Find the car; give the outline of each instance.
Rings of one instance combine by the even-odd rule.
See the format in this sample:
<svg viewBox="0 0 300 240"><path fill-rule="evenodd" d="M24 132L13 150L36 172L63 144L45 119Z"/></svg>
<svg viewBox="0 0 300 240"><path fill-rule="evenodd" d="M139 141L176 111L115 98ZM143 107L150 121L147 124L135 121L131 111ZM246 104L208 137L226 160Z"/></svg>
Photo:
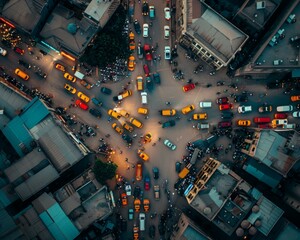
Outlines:
<svg viewBox="0 0 300 240"><path fill-rule="evenodd" d="M2 56L6 56L7 55L7 51L4 49L0 47L0 53Z"/></svg>
<svg viewBox="0 0 300 240"><path fill-rule="evenodd" d="M153 186L154 196L155 200L159 200L160 198L160 189L159 185L155 185Z"/></svg>
<svg viewBox="0 0 300 240"><path fill-rule="evenodd" d="M63 72L65 72L66 71L65 66L61 65L63 64L56 63L55 68Z"/></svg>
<svg viewBox="0 0 300 240"><path fill-rule="evenodd" d="M68 80L68 81L75 82L76 82L76 77L75 77L70 74L66 72L65 74L64 72L64 78Z"/></svg>
<svg viewBox="0 0 300 240"><path fill-rule="evenodd" d="M132 95L132 91L131 90L127 90L122 93L123 94L118 95L118 100L122 100Z"/></svg>
<svg viewBox="0 0 300 240"><path fill-rule="evenodd" d="M296 111L292 113L292 116L295 118L299 118L300 116L300 111Z"/></svg>
<svg viewBox="0 0 300 240"><path fill-rule="evenodd" d="M154 74L153 72L153 79L156 84L160 84L161 83L160 74L155 72Z"/></svg>
<svg viewBox="0 0 300 240"><path fill-rule="evenodd" d="M113 122L112 127L115 131L121 135L123 134L124 130L120 127L116 124L118 123L114 123Z"/></svg>
<svg viewBox="0 0 300 240"><path fill-rule="evenodd" d="M232 126L232 122L228 121L222 121L218 123L218 127L221 128L227 128Z"/></svg>
<svg viewBox="0 0 300 240"><path fill-rule="evenodd" d="M147 175L147 177L145 177L144 182L144 187L145 191L151 190L150 189L150 179Z"/></svg>
<svg viewBox="0 0 300 240"><path fill-rule="evenodd" d="M171 50L170 46L165 46L164 52L165 60L170 60L171 58Z"/></svg>
<svg viewBox="0 0 300 240"><path fill-rule="evenodd" d="M87 103L90 101L90 98L81 92L78 92L77 95L78 97Z"/></svg>
<svg viewBox="0 0 300 240"><path fill-rule="evenodd" d="M141 76L137 76L136 81L137 90L139 91L143 91L144 89L144 84L143 77Z"/></svg>
<svg viewBox="0 0 300 240"><path fill-rule="evenodd" d="M125 186L126 195L129 196L133 195L132 194L132 190L131 185L127 184Z"/></svg>
<svg viewBox="0 0 300 240"><path fill-rule="evenodd" d="M120 111L119 109L119 112L123 117L128 118L130 116L129 111L128 113L125 109L121 109Z"/></svg>
<svg viewBox="0 0 300 240"><path fill-rule="evenodd" d="M146 23L144 23L143 26L143 37L145 38L149 36L149 25Z"/></svg>
<svg viewBox="0 0 300 240"><path fill-rule="evenodd" d="M127 206L128 204L127 196L125 192L121 193L121 200L122 206Z"/></svg>
<svg viewBox="0 0 300 240"><path fill-rule="evenodd" d="M55 113L59 114L57 115L62 115L66 114L66 108L60 106L55 108Z"/></svg>
<svg viewBox="0 0 300 240"><path fill-rule="evenodd" d="M169 7L165 7L164 9L165 17L166 20L170 20L171 16L170 9Z"/></svg>
<svg viewBox="0 0 300 240"><path fill-rule="evenodd" d="M163 116L172 116L176 115L176 110L174 109L162 109L164 110L159 110L159 113Z"/></svg>
<svg viewBox="0 0 300 240"><path fill-rule="evenodd" d="M219 105L219 109L220 111L229 110L233 108L233 104L229 103L224 103L226 104L221 104Z"/></svg>
<svg viewBox="0 0 300 240"><path fill-rule="evenodd" d="M96 98L93 98L91 99L93 103L97 106L101 107L103 104L101 101Z"/></svg>
<svg viewBox="0 0 300 240"><path fill-rule="evenodd" d="M135 57L131 55L130 57L129 55L128 62L128 70L130 71L134 71L135 67Z"/></svg>
<svg viewBox="0 0 300 240"><path fill-rule="evenodd" d="M133 229L133 240L139 240L139 228L136 226L134 226Z"/></svg>
<svg viewBox="0 0 300 240"><path fill-rule="evenodd" d="M28 69L32 68L30 67L32 66L28 63L20 59L18 62L18 63Z"/></svg>
<svg viewBox="0 0 300 240"><path fill-rule="evenodd" d="M25 51L19 47L15 47L13 48L14 52L15 52L21 55L25 55L24 54Z"/></svg>
<svg viewBox="0 0 300 240"><path fill-rule="evenodd" d="M192 104L188 105L183 108L181 109L183 110L181 110L184 115L185 115L194 110L195 108L196 107Z"/></svg>
<svg viewBox="0 0 300 240"><path fill-rule="evenodd" d="M134 40L130 40L129 43L129 49L132 53L134 51L136 46L135 45L135 41Z"/></svg>
<svg viewBox="0 0 300 240"><path fill-rule="evenodd" d="M129 145L131 145L133 141L131 137L130 136L126 134L122 134L122 139Z"/></svg>
<svg viewBox="0 0 300 240"><path fill-rule="evenodd" d="M166 139L164 141L164 145L168 147L169 148L174 151L175 149L176 151L176 145L171 142L170 140Z"/></svg>
<svg viewBox="0 0 300 240"><path fill-rule="evenodd" d="M238 126L250 126L251 125L251 121L249 120L238 120L237 123Z"/></svg>
<svg viewBox="0 0 300 240"><path fill-rule="evenodd" d="M132 126L125 122L126 123L122 123L124 124L122 125L124 129L130 132L134 132L132 131L134 130Z"/></svg>
<svg viewBox="0 0 300 240"><path fill-rule="evenodd" d="M146 77L150 76L150 72L148 64L144 64L143 66L144 72Z"/></svg>
<svg viewBox="0 0 300 240"><path fill-rule="evenodd" d="M84 110L88 110L88 105L84 103L84 102L79 99L78 98L75 102L75 105L79 107Z"/></svg>
<svg viewBox="0 0 300 240"><path fill-rule="evenodd" d="M164 39L168 40L170 36L170 27L166 25L165 27L164 25Z"/></svg>
<svg viewBox="0 0 300 240"><path fill-rule="evenodd" d="M258 112L260 113L271 112L272 110L272 106L270 105L264 105L266 104L263 105L258 108Z"/></svg>
<svg viewBox="0 0 300 240"><path fill-rule="evenodd" d="M91 108L89 111L91 115L95 116L97 118L101 118L102 114L101 113L98 109Z"/></svg>
<svg viewBox="0 0 300 240"><path fill-rule="evenodd" d="M112 90L106 87L101 87L100 92L107 95L111 95L112 91Z"/></svg>
<svg viewBox="0 0 300 240"><path fill-rule="evenodd" d="M77 89L68 84L65 84L64 87L64 89L68 91L73 94L75 94L77 90L75 90Z"/></svg>
<svg viewBox="0 0 300 240"><path fill-rule="evenodd" d="M175 120L170 120L168 121L167 121L163 123L162 124L162 128L165 128L175 126L176 124Z"/></svg>
<svg viewBox="0 0 300 240"><path fill-rule="evenodd" d="M295 95L297 96L291 96L291 98L290 98L292 102L299 101L300 101L300 95Z"/></svg>
<svg viewBox="0 0 300 240"><path fill-rule="evenodd" d="M229 102L229 101L228 97L220 97L222 98L217 98L216 103L220 105L221 104L225 104Z"/></svg>
<svg viewBox="0 0 300 240"><path fill-rule="evenodd" d="M128 208L128 220L133 220L134 216L134 211L131 207L129 210Z"/></svg>
<svg viewBox="0 0 300 240"><path fill-rule="evenodd" d="M286 119L273 119L271 123L273 128L274 127L275 127L288 124L288 120Z"/></svg>
<svg viewBox="0 0 300 240"><path fill-rule="evenodd" d="M91 89L92 85L85 80L81 80L80 83L80 84L86 88L87 89Z"/></svg>
<svg viewBox="0 0 300 240"><path fill-rule="evenodd" d="M47 79L47 74L42 71L41 69L37 69L39 70L35 71L35 74L40 77L45 79L46 77Z"/></svg>
<svg viewBox="0 0 300 240"><path fill-rule="evenodd" d="M148 98L147 96L148 96L147 92L141 92L141 98L142 102L141 100L142 104L148 104L148 100L147 102Z"/></svg>
<svg viewBox="0 0 300 240"><path fill-rule="evenodd" d="M138 198L139 197L141 193L141 189L140 186L135 186L133 196L134 194L134 198Z"/></svg>
<svg viewBox="0 0 300 240"><path fill-rule="evenodd" d="M200 120L207 119L207 113L197 113L193 114L193 120Z"/></svg>
<svg viewBox="0 0 300 240"><path fill-rule="evenodd" d="M142 142L147 143L148 143L152 141L152 134L149 132L145 134L143 139L144 141Z"/></svg>
<svg viewBox="0 0 300 240"><path fill-rule="evenodd" d="M141 27L137 19L135 19L134 24L134 28L137 34L140 34L141 32Z"/></svg>
<svg viewBox="0 0 300 240"><path fill-rule="evenodd" d="M243 113L241 114L246 113L253 111L252 110L252 106L248 106L242 105L243 106L239 106L238 109L238 113Z"/></svg>
<svg viewBox="0 0 300 240"><path fill-rule="evenodd" d="M153 6L149 6L149 15L150 19L155 19L155 7Z"/></svg>
<svg viewBox="0 0 300 240"><path fill-rule="evenodd" d="M144 51L145 57L147 61L152 61L153 59L152 52L151 48L149 44L145 44L144 47Z"/></svg>
<svg viewBox="0 0 300 240"><path fill-rule="evenodd" d="M140 231L145 231L145 213L140 213L139 216L139 221Z"/></svg>
<svg viewBox="0 0 300 240"><path fill-rule="evenodd" d="M248 98L246 94L240 94L242 95L237 95L234 97L234 101L237 102L247 102L248 100Z"/></svg>
<svg viewBox="0 0 300 240"><path fill-rule="evenodd" d="M149 156L144 152L142 150L138 150L138 155L142 160L147 161L149 160Z"/></svg>
<svg viewBox="0 0 300 240"><path fill-rule="evenodd" d="M233 118L233 113L231 112L225 111L227 112L222 112L221 118L224 119L229 119Z"/></svg>
<svg viewBox="0 0 300 240"><path fill-rule="evenodd" d="M146 85L147 89L151 92L154 88L154 84L150 76L146 77L145 81L146 79Z"/></svg>
<svg viewBox="0 0 300 240"><path fill-rule="evenodd" d="M153 178L156 180L159 179L159 169L157 167L153 167L152 170L153 174Z"/></svg>
<svg viewBox="0 0 300 240"><path fill-rule="evenodd" d="M187 92L195 88L197 86L193 83L189 83L189 84L184 85L182 89L183 89L183 92Z"/></svg>
<svg viewBox="0 0 300 240"><path fill-rule="evenodd" d="M149 13L149 6L148 2L144 1L142 8L142 15L147 16Z"/></svg>
<svg viewBox="0 0 300 240"><path fill-rule="evenodd" d="M137 119L132 117L131 119L130 117L130 123L134 125L134 126L138 128L142 128L143 127L143 123L138 120Z"/></svg>
<svg viewBox="0 0 300 240"><path fill-rule="evenodd" d="M276 89L283 88L283 84L278 80L275 81L267 83L266 87L268 88L266 89Z"/></svg>
<svg viewBox="0 0 300 240"><path fill-rule="evenodd" d="M139 212L141 208L141 203L140 199L136 198L134 201L134 206L135 212Z"/></svg>
<svg viewBox="0 0 300 240"><path fill-rule="evenodd" d="M176 162L175 167L176 172L179 173L180 173L181 169L181 163L180 162Z"/></svg>
<svg viewBox="0 0 300 240"><path fill-rule="evenodd" d="M109 109L108 111L108 115L112 116L113 117L118 120L119 119L121 118L121 114L116 111L112 109Z"/></svg>
<svg viewBox="0 0 300 240"><path fill-rule="evenodd" d="M144 199L143 202L143 207L145 212L149 212L150 208L150 200L148 199Z"/></svg>
<svg viewBox="0 0 300 240"><path fill-rule="evenodd" d="M274 113L274 118L277 119L286 119L288 116L288 114L284 113L276 113L275 115Z"/></svg>
<svg viewBox="0 0 300 240"><path fill-rule="evenodd" d="M146 108L138 108L138 111L136 111L140 114L147 115L148 113L148 109Z"/></svg>

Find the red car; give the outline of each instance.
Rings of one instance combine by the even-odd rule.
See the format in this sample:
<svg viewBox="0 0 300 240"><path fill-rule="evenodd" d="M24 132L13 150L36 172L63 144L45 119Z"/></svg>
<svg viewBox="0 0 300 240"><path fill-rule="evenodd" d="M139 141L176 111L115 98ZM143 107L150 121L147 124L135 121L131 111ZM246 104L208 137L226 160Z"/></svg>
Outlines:
<svg viewBox="0 0 300 240"><path fill-rule="evenodd" d="M144 180L144 188L146 191L150 190L150 178L148 177L147 176Z"/></svg>
<svg viewBox="0 0 300 240"><path fill-rule="evenodd" d="M152 55L152 51L150 45L149 44L145 44L144 47L144 49L145 57L147 61L151 61L153 59Z"/></svg>
<svg viewBox="0 0 300 240"><path fill-rule="evenodd" d="M218 127L221 128L227 128L232 126L232 122L228 121L222 121L218 123Z"/></svg>
<svg viewBox="0 0 300 240"><path fill-rule="evenodd" d="M228 97L220 97L222 98L217 98L216 103L220 105L220 104L224 104L228 103L229 100Z"/></svg>
<svg viewBox="0 0 300 240"><path fill-rule="evenodd" d="M150 71L148 65L146 64L144 64L143 67L145 74L146 78L147 77L150 75Z"/></svg>
<svg viewBox="0 0 300 240"><path fill-rule="evenodd" d="M227 104L220 104L219 107L220 112L221 111L225 110L229 110L233 108L233 104L229 103L225 103Z"/></svg>
<svg viewBox="0 0 300 240"><path fill-rule="evenodd" d="M285 119L289 116L285 113L276 113L274 116L275 119Z"/></svg>
<svg viewBox="0 0 300 240"><path fill-rule="evenodd" d="M191 90L195 88L197 86L193 83L189 83L189 84L183 86L183 91L186 92Z"/></svg>
<svg viewBox="0 0 300 240"><path fill-rule="evenodd" d="M21 55L23 55L25 51L22 49L18 47L14 47L14 49L13 50L17 53Z"/></svg>
<svg viewBox="0 0 300 240"><path fill-rule="evenodd" d="M88 110L88 105L86 104L82 101L78 99L77 99L75 103L75 105L79 107L84 110Z"/></svg>

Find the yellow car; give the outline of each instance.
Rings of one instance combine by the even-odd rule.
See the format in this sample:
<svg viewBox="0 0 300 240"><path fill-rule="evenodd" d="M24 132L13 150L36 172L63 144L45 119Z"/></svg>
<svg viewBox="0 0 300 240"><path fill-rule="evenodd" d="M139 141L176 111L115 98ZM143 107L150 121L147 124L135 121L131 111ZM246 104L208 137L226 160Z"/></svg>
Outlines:
<svg viewBox="0 0 300 240"><path fill-rule="evenodd" d="M130 114L125 110L123 109L118 112L123 116L123 117L128 118Z"/></svg>
<svg viewBox="0 0 300 240"><path fill-rule="evenodd" d="M128 60L128 70L130 71L134 71L135 67L135 57L131 55Z"/></svg>
<svg viewBox="0 0 300 240"><path fill-rule="evenodd" d="M272 122L272 127L274 127L275 129L275 127L284 125L288 124L288 119L273 119Z"/></svg>
<svg viewBox="0 0 300 240"><path fill-rule="evenodd" d="M135 36L133 32L130 32L129 35L129 40L132 40L130 41L134 40Z"/></svg>
<svg viewBox="0 0 300 240"><path fill-rule="evenodd" d="M148 114L148 109L146 108L138 108L138 113L140 114L144 114L144 115Z"/></svg>
<svg viewBox="0 0 300 240"><path fill-rule="evenodd" d="M134 130L132 126L127 123L125 123L122 125L124 129L130 132L134 132L132 131Z"/></svg>
<svg viewBox="0 0 300 240"><path fill-rule="evenodd" d="M299 101L300 101L300 95L296 95L298 96L291 96L291 100L292 102Z"/></svg>
<svg viewBox="0 0 300 240"><path fill-rule="evenodd" d="M122 133L123 135L124 130L115 123L114 124L113 122L112 127L115 131L121 135Z"/></svg>
<svg viewBox="0 0 300 240"><path fill-rule="evenodd" d="M144 84L143 77L142 76L138 76L136 79L136 84L138 92L139 91L143 91L144 89Z"/></svg>
<svg viewBox="0 0 300 240"><path fill-rule="evenodd" d="M62 65L58 63L55 65L55 68L63 72L67 71L65 70L65 66Z"/></svg>
<svg viewBox="0 0 300 240"><path fill-rule="evenodd" d="M68 73L64 73L64 78L72 82L76 82L76 77L73 76Z"/></svg>
<svg viewBox="0 0 300 240"><path fill-rule="evenodd" d="M121 114L120 114L114 110L110 109L108 111L108 115L112 116L113 117L118 120L119 119L121 118Z"/></svg>
<svg viewBox="0 0 300 240"><path fill-rule="evenodd" d="M207 119L207 113L195 113L194 115L193 113L193 118L194 120L198 120Z"/></svg>
<svg viewBox="0 0 300 240"><path fill-rule="evenodd" d="M138 150L138 155L142 160L147 161L149 160L149 156L144 152L140 150Z"/></svg>
<svg viewBox="0 0 300 240"><path fill-rule="evenodd" d="M81 92L78 92L77 95L78 97L87 103L90 101L90 98Z"/></svg>
<svg viewBox="0 0 300 240"><path fill-rule="evenodd" d="M75 94L77 90L75 90L77 89L68 84L65 84L64 86L64 90L65 89L70 92L70 93Z"/></svg>
<svg viewBox="0 0 300 240"><path fill-rule="evenodd" d="M119 101L124 99L125 98L126 98L132 95L132 91L130 90L128 90L119 95L118 96L117 98Z"/></svg>
<svg viewBox="0 0 300 240"><path fill-rule="evenodd" d="M152 134L151 133L147 133L146 135L145 133L144 139L144 143L148 143L151 142L152 138Z"/></svg>
<svg viewBox="0 0 300 240"><path fill-rule="evenodd" d="M134 206L135 212L139 212L141 207L141 202L137 197L134 201Z"/></svg>
<svg viewBox="0 0 300 240"><path fill-rule="evenodd" d="M176 110L174 109L166 109L158 111L160 112L162 116L174 116L176 114Z"/></svg>
<svg viewBox="0 0 300 240"><path fill-rule="evenodd" d="M148 212L150 208L150 203L149 199L144 199L143 202L143 207L145 212Z"/></svg>
<svg viewBox="0 0 300 240"><path fill-rule="evenodd" d="M130 118L130 123L131 123L138 128L142 128L143 127L143 123L142 123L138 120L134 118Z"/></svg>
<svg viewBox="0 0 300 240"><path fill-rule="evenodd" d="M238 126L250 126L251 125L251 121L249 120L238 120L237 123Z"/></svg>
<svg viewBox="0 0 300 240"><path fill-rule="evenodd" d="M91 84L90 84L86 81L85 80L81 80L80 83L80 84L86 88L87 89L91 89Z"/></svg>
<svg viewBox="0 0 300 240"><path fill-rule="evenodd" d="M192 104L191 104L187 106L183 108L182 107L182 112L184 115L187 114L195 109L195 106Z"/></svg>

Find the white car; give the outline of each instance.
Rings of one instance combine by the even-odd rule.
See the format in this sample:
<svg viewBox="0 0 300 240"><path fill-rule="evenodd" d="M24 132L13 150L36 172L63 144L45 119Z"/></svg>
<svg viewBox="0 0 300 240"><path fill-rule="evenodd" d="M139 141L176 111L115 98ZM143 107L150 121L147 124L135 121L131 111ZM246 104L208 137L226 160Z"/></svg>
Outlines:
<svg viewBox="0 0 300 240"><path fill-rule="evenodd" d="M170 20L171 17L170 8L166 7L165 9L164 7L165 18L166 20Z"/></svg>
<svg viewBox="0 0 300 240"><path fill-rule="evenodd" d="M149 26L146 22L144 25L143 23L143 37L148 37L149 35Z"/></svg>
<svg viewBox="0 0 300 240"><path fill-rule="evenodd" d="M131 196L132 194L132 190L131 185L126 185L125 188L126 194L127 196Z"/></svg>
<svg viewBox="0 0 300 240"><path fill-rule="evenodd" d="M242 105L244 106L239 106L238 109L238 113L245 113L253 111L252 110L252 106L246 106Z"/></svg>
<svg viewBox="0 0 300 240"><path fill-rule="evenodd" d="M174 151L176 149L176 145L171 142L171 141L167 139L164 141L164 145L168 147L169 148Z"/></svg>
<svg viewBox="0 0 300 240"><path fill-rule="evenodd" d="M292 116L295 118L299 118L300 116L300 111L296 111L294 112L293 112Z"/></svg>
<svg viewBox="0 0 300 240"><path fill-rule="evenodd" d="M2 56L6 56L7 52L6 50L0 47L0 53Z"/></svg>
<svg viewBox="0 0 300 240"><path fill-rule="evenodd" d="M171 50L170 46L165 46L165 51L164 49L165 56L165 60L170 60L171 58Z"/></svg>
<svg viewBox="0 0 300 240"><path fill-rule="evenodd" d="M165 27L164 25L164 39L169 39L170 33L170 27L166 25Z"/></svg>
<svg viewBox="0 0 300 240"><path fill-rule="evenodd" d="M141 92L142 104L147 104L147 92Z"/></svg>

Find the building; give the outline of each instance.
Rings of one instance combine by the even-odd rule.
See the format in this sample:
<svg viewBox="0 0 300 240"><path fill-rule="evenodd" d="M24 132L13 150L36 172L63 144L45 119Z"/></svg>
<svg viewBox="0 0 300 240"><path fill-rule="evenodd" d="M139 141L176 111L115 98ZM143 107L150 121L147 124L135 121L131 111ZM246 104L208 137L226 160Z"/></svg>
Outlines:
<svg viewBox="0 0 300 240"><path fill-rule="evenodd" d="M241 237L249 235L253 236L259 233L267 237L271 231L282 216L284 212L278 207L264 196L259 190L253 187L220 162L209 157L200 171L197 175L194 185L186 196L189 205L229 236L235 235Z"/></svg>
<svg viewBox="0 0 300 240"><path fill-rule="evenodd" d="M194 222L183 213L182 213L178 221L177 225L172 233L172 234L170 237L171 240L180 240L186 239L193 240L191 239L207 240L211 240L211 238L204 233Z"/></svg>
<svg viewBox="0 0 300 240"><path fill-rule="evenodd" d="M218 70L228 65L229 63L242 48L248 38L248 36L232 24L202 1L184 1L182 8L180 19L178 21L181 34L179 41L182 46L188 49L191 53L200 58L208 64L214 69Z"/></svg>

